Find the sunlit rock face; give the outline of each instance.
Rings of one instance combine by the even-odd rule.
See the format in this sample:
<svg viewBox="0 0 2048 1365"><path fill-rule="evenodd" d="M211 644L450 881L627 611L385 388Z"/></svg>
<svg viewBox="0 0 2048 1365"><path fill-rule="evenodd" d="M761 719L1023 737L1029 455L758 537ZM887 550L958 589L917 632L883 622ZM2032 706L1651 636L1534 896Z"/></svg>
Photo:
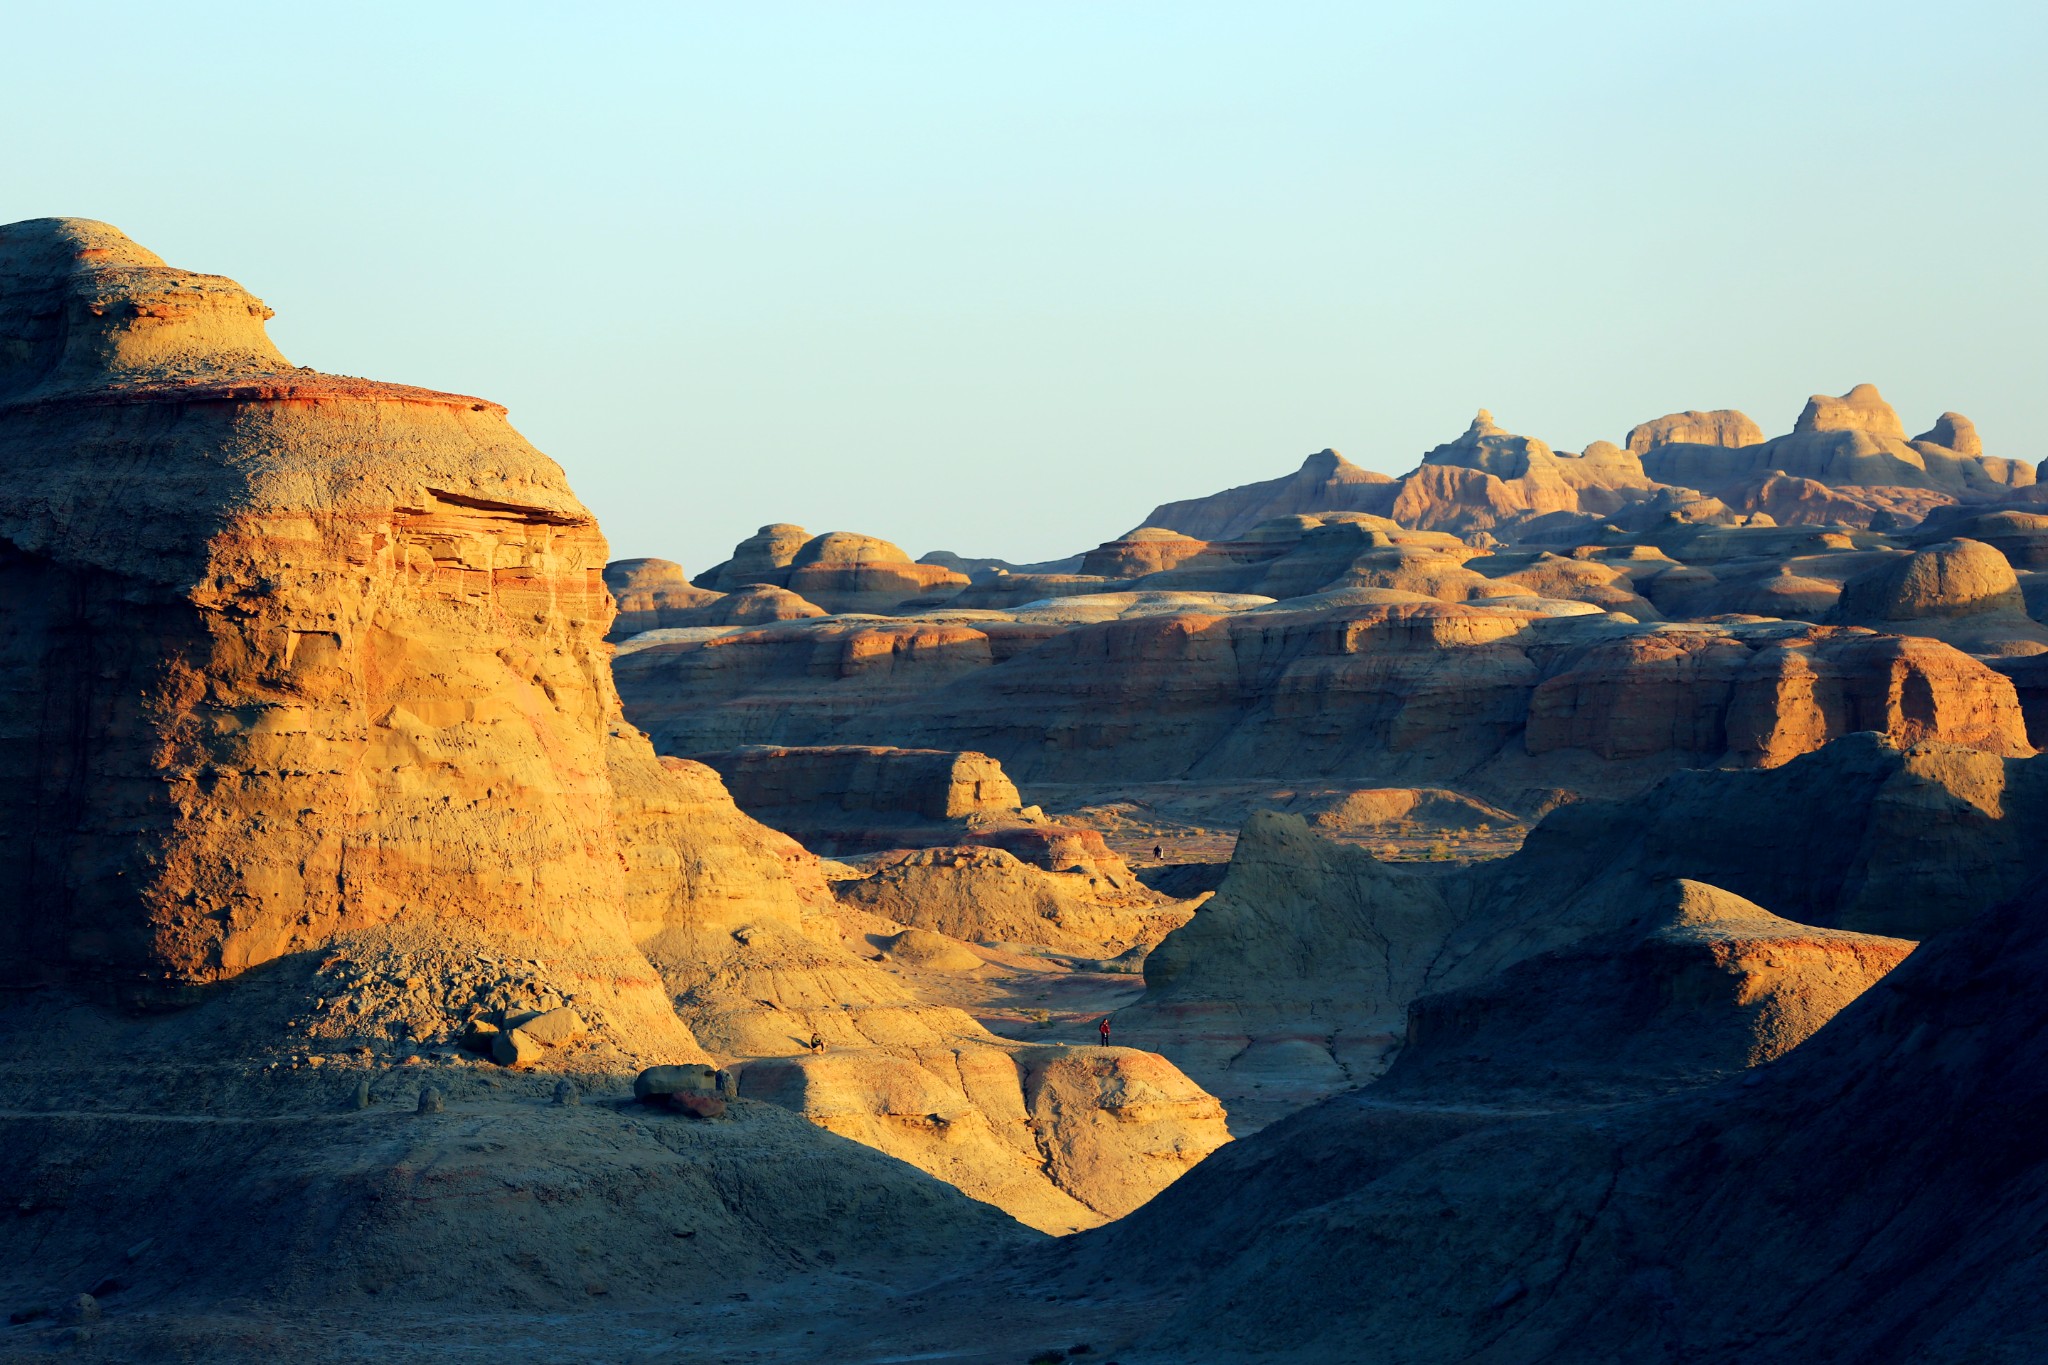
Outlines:
<svg viewBox="0 0 2048 1365"><path fill-rule="evenodd" d="M992 1133L1006 1121L965 1090L959 1053L994 1058L1012 1079L1000 1102L1024 1108L1026 1076L1063 1074L1056 1050L994 1039L958 1009L928 1007L841 941L816 858L739 811L712 768L657 756L623 717L612 681L605 540L555 464L520 438L495 403L292 368L263 335L268 309L229 280L176 271L102 223L40 219L0 229L0 693L0 953L26 976L112 986L126 1004L174 1004L264 963L317 948L322 991L302 1012L308 1037L448 1042L465 1018L449 984L479 961L512 993L566 1001L609 1050L586 1064L615 1070L660 1061L742 1060L799 1048L789 1018L831 1032L838 1066L910 1069ZM1219 1106L1160 1059L1123 1049L1098 1064L1099 1094L1069 1077L1029 1126L961 1159L934 1133L903 1148L934 1174L1063 1232L1139 1203L1227 1138ZM862 546L833 542L809 557L867 592ZM1169 1085L1176 1108L1163 1125L1122 1100L1143 1079ZM641 563L620 585L687 596L680 573Z"/></svg>
<svg viewBox="0 0 2048 1365"><path fill-rule="evenodd" d="M0 589L11 619L0 676L6 689L0 933L20 960L131 981L204 982L405 914L564 943L612 934L623 887L605 746L622 724L608 669L604 539L555 464L521 439L492 402L294 369L265 337L266 307L229 280L176 270L102 223L39 219L0 230Z"/></svg>

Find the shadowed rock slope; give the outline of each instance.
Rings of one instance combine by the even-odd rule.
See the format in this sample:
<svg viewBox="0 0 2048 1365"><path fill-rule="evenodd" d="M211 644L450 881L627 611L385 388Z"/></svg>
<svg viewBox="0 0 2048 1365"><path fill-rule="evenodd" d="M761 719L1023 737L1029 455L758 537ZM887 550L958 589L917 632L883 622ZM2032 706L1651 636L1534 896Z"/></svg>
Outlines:
<svg viewBox="0 0 2048 1365"><path fill-rule="evenodd" d="M2047 1350L2048 1151L2034 1137L2048 1113L2048 1013L2037 981L2048 968L2048 896L2036 881L2021 896L1922 948L1801 1046L1737 1082L1661 1100L1571 1110L1399 1103L1373 1090L1332 1100L1232 1147L1136 1216L1071 1249L1073 1285L1113 1280L1127 1294L1172 1284L1178 1312L1121 1360L1631 1361L2021 1361Z"/></svg>
<svg viewBox="0 0 2048 1365"><path fill-rule="evenodd" d="M1643 985L1666 973L1642 955L1668 960L1673 937L1636 947L1677 923L1666 918L1672 879L1701 883L1730 899L1734 920L1755 911L1793 922L1782 931L1754 924L1734 938L1781 939L1780 956L1837 945L1852 957L1897 956L1893 949L1827 938L1826 930L1912 941L1958 927L1987 899L2010 894L2045 865L2032 833L2048 815L2048 771L2038 759L2012 760L1942 745L1895 749L1873 735L1852 735L1775 770L1678 773L1635 802L1584 802L1551 812L1512 858L1455 868L1389 863L1318 836L1298 817L1260 814L1245 828L1224 883L1189 923L1171 934L1146 959L1146 996L1117 1015L1120 1036L1164 1052L1232 1105L1305 1098L1376 1077L1404 1042L1418 998L1488 983L1511 968L1583 982L1613 969L1588 964L1622 954L1638 959L1621 977Z"/></svg>

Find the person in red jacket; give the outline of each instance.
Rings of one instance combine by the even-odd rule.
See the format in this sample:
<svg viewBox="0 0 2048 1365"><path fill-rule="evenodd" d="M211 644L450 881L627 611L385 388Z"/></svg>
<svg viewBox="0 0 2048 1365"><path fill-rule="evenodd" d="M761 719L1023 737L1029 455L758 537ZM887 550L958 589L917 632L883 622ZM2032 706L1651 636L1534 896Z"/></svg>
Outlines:
<svg viewBox="0 0 2048 1365"><path fill-rule="evenodd" d="M1098 1029L1102 1045L1109 1046L1111 1035L1111 1024L1109 1016L1104 1016L1099 1023Z"/></svg>

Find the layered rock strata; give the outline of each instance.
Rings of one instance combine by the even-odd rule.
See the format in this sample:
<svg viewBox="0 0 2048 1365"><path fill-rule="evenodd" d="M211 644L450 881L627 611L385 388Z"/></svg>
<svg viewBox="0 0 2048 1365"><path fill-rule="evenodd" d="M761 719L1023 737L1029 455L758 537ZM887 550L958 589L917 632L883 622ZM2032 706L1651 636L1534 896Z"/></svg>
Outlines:
<svg viewBox="0 0 2048 1365"><path fill-rule="evenodd" d="M804 1037L760 1023L783 1009L879 1067L923 1066L968 1109L960 1056L1008 1065L1020 1112L1029 1068L1058 1071L1062 1058L992 1037L958 1010L927 1008L844 943L817 859L736 809L711 768L658 756L621 714L604 636L614 620L603 537L554 464L516 435L495 403L292 368L263 335L268 310L230 281L173 269L102 223L38 219L0 232L0 588L10 624L0 658L5 873L0 873L0 946L22 978L99 987L132 1004L181 1003L285 958L268 980L294 983L287 1032L251 1044L351 1058L362 1048L441 1045L534 1024L513 1063L612 1074L652 1062L728 1060L801 1051ZM922 1162L1051 1229L1081 1226L1154 1191L1225 1137L1215 1103L1181 1080L1172 1106L1120 1114L1129 1141L1101 1140L1073 1085L1032 1126L1029 1158L1007 1134L980 1173L933 1132ZM1171 1066L1124 1050L1089 1063L1093 1075L1161 1078ZM1128 1171L1080 1170L1074 1150L1134 1163ZM631 582L674 591L673 574L643 565ZM1119 1195L1081 1203L1059 1184Z"/></svg>

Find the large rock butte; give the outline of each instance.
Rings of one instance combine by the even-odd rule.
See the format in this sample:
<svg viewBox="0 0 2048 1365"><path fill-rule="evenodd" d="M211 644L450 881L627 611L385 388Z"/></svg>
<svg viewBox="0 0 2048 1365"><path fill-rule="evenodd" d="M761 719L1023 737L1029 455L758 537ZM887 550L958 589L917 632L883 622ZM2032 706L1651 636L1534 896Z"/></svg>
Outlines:
<svg viewBox="0 0 2048 1365"><path fill-rule="evenodd" d="M1068 1130L1097 1123L1073 1099L1032 1119L1024 1089L1056 1059L992 1036L959 1010L925 1006L844 943L815 857L737 810L712 769L658 756L623 716L611 678L605 540L555 464L518 437L496 403L293 368L266 338L264 306L229 280L173 269L105 224L54 218L0 228L0 590L10 616L0 668L6 730L0 749L0 947L21 977L108 989L130 1004L171 1004L281 959L317 965L278 1047L448 1043L485 1023L572 1005L590 1029L573 1054L599 1069L717 1058L729 1062L801 1050L804 1029L824 1029L854 1068L922 1068L989 1132L966 1157L935 1130L891 1149L1050 1230L1083 1226L1150 1192L1225 1139L1220 1108L1181 1079L1179 1107L1126 1115L1170 1161ZM869 591L861 557L825 546L804 563L850 570L849 591ZM1170 1064L1120 1049L1094 1066L1155 1076ZM674 574L643 564L627 585L677 592ZM1125 1172L1079 1171L1074 1150L1134 1163ZM881 556L885 573L906 582L945 574ZM1072 1191L1117 1190L1093 1205Z"/></svg>

